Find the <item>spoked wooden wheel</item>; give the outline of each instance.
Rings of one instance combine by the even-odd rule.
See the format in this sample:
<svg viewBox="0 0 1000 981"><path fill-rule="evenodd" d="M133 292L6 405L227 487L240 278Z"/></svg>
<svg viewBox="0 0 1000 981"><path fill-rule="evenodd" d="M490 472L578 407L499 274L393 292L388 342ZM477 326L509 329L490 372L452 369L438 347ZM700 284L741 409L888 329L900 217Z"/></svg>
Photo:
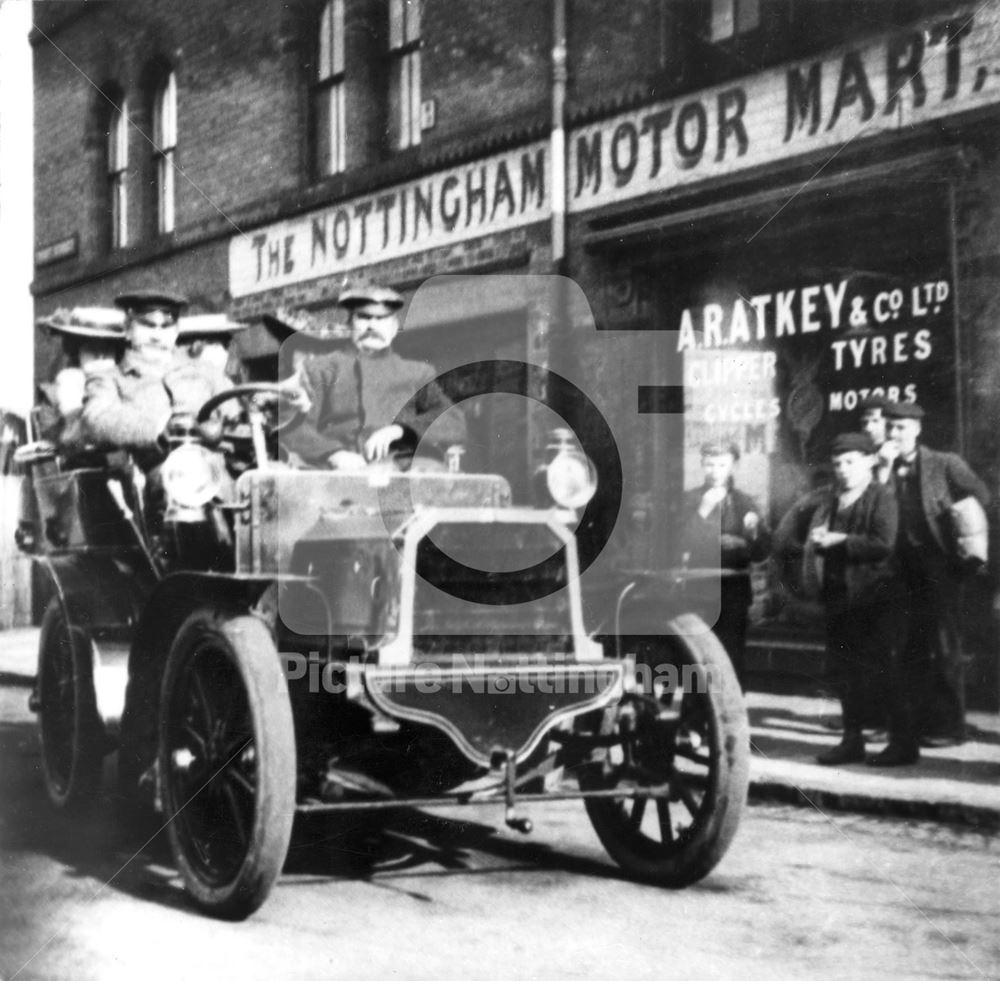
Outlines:
<svg viewBox="0 0 1000 981"><path fill-rule="evenodd" d="M684 615L667 624L668 636L642 639L636 643L637 672L643 696L634 702L634 711L616 720L623 738L581 782L586 787L632 787L658 795L617 800L587 799L586 806L591 822L607 851L629 875L671 887L684 887L706 876L722 858L736 833L747 792L749 768L749 727L738 681L721 644L696 616Z"/></svg>
<svg viewBox="0 0 1000 981"><path fill-rule="evenodd" d="M283 866L290 838L295 806L296 772L295 737L286 683L270 633L257 618L202 609L184 623L171 649L163 679L160 707L159 765L163 790L164 813L174 858L194 901L208 913L227 919L242 919L254 912L266 899Z"/></svg>
<svg viewBox="0 0 1000 981"><path fill-rule="evenodd" d="M41 627L38 679L38 701L43 773L47 793L52 803L60 810L77 810L91 803L99 790L104 742L104 734L96 706L89 639L68 623L63 608L58 599L52 598L44 615Z"/></svg>

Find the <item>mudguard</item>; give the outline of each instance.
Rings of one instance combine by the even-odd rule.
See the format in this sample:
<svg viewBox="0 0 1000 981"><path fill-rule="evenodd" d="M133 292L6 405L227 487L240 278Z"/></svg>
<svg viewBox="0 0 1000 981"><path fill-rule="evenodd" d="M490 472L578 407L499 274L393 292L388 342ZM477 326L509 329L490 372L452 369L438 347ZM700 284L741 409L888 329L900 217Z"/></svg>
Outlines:
<svg viewBox="0 0 1000 981"><path fill-rule="evenodd" d="M113 736L117 733L124 705L130 649L141 611L156 582L145 558L126 555L113 557L107 552L81 552L38 557L38 565L50 578L55 596L62 607L68 626L82 637L91 657L91 668L97 708L107 735Z"/></svg>
<svg viewBox="0 0 1000 981"><path fill-rule="evenodd" d="M82 627L92 634L101 635L120 633L129 634L135 629L141 612L155 584L155 579L144 558L128 556L112 556L106 552L76 552L40 557L36 560L52 581L53 586L71 624Z"/></svg>
<svg viewBox="0 0 1000 981"><path fill-rule="evenodd" d="M169 575L159 581L149 595L134 633L128 667L128 684L122 718L119 763L119 786L125 794L134 793L140 777L155 761L157 736L159 691L167 655L179 628L196 609L207 606L222 606L246 613L253 609L274 580L267 577L243 577L214 573L182 572Z"/></svg>

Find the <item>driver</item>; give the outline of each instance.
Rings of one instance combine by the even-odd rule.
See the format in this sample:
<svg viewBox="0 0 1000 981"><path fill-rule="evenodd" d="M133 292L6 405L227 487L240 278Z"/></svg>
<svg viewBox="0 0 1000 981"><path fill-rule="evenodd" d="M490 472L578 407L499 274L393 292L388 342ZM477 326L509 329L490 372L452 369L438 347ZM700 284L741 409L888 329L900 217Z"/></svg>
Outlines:
<svg viewBox="0 0 1000 981"><path fill-rule="evenodd" d="M147 471L162 459L169 422L179 413L194 414L205 400L230 386L226 379L177 348L179 314L187 304L186 298L160 290L142 290L117 296L115 304L125 312L126 351L114 368L87 378L82 415L82 431L94 444L132 451L140 467Z"/></svg>
<svg viewBox="0 0 1000 981"><path fill-rule="evenodd" d="M411 455L419 442L421 451L428 449L442 456L449 446L466 441L465 418L435 382L435 370L427 363L402 358L390 348L400 329L399 309L404 305L401 295L391 288L374 286L348 289L339 297L339 305L348 311L352 346L349 350L336 350L306 362L292 383L297 387L289 390L291 405L303 414L282 430L281 445L292 459L298 458L309 466L353 470L400 455Z"/></svg>

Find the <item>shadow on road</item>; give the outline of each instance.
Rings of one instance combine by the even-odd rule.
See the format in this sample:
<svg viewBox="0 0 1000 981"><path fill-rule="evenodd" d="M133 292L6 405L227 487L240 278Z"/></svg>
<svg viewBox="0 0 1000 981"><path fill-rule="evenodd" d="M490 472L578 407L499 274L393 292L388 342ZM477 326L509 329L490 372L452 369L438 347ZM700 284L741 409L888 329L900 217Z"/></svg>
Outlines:
<svg viewBox="0 0 1000 981"><path fill-rule="evenodd" d="M622 878L620 873L613 865L562 852L540 839L508 837L498 833L498 827L473 820L438 815L411 809L351 819L312 816L298 823L285 867L286 874L324 875L365 879L410 873L422 875L463 875L488 873L499 870L482 868L482 854L503 863L503 871L509 872L512 866L542 872L559 871L599 878Z"/></svg>
<svg viewBox="0 0 1000 981"><path fill-rule="evenodd" d="M47 856L64 866L68 876L87 881L95 895L105 887L141 898L176 906L182 905L183 897L173 880L168 848L163 834L154 835L156 830L131 826L122 820L111 797L103 797L82 813L68 814L56 811L47 800L42 780L41 760L36 727L31 723L0 722L0 847L7 854L35 854Z"/></svg>
<svg viewBox="0 0 1000 981"><path fill-rule="evenodd" d="M511 837L472 817L464 819L406 809L374 815L309 815L298 818L284 872L308 884L322 878L366 880L374 884L409 875L479 875L516 870L543 875L554 871L599 878L623 878L614 865L562 851L541 839ZM49 858L65 868L64 876L84 881L94 897L106 888L149 902L192 912L172 863L166 833L154 819L140 826L125 819L110 793L113 782L111 760L105 768L105 794L85 813L73 816L55 811L44 792L36 727L32 722L0 722L0 852L10 856L34 854Z"/></svg>

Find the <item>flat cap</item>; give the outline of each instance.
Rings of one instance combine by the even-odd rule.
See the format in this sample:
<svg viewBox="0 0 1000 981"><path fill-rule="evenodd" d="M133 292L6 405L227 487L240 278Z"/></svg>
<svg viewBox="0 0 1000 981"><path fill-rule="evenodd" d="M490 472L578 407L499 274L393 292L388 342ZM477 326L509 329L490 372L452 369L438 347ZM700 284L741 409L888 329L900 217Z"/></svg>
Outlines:
<svg viewBox="0 0 1000 981"><path fill-rule="evenodd" d="M124 340L124 314L120 309L95 307L76 307L71 310L64 308L57 309L53 314L38 319L35 324L52 332L84 339L107 340Z"/></svg>
<svg viewBox="0 0 1000 981"><path fill-rule="evenodd" d="M871 437L864 433L854 432L845 432L834 437L831 444L830 455L835 456L851 452L857 452L870 455L876 453L876 447Z"/></svg>
<svg viewBox="0 0 1000 981"><path fill-rule="evenodd" d="M339 296L338 301L339 306L349 309L371 303L383 305L393 310L401 308L404 304L404 299L397 291L389 287L360 285L346 288Z"/></svg>
<svg viewBox="0 0 1000 981"><path fill-rule="evenodd" d="M925 413L922 407L914 402L900 402L889 404L884 411L885 416L890 419L913 419L920 420L924 418Z"/></svg>
<svg viewBox="0 0 1000 981"><path fill-rule="evenodd" d="M189 305L186 297L166 291L154 289L141 289L121 294L115 298L115 305L123 310L167 309L177 313Z"/></svg>

